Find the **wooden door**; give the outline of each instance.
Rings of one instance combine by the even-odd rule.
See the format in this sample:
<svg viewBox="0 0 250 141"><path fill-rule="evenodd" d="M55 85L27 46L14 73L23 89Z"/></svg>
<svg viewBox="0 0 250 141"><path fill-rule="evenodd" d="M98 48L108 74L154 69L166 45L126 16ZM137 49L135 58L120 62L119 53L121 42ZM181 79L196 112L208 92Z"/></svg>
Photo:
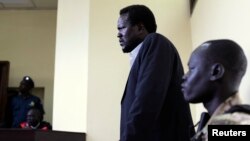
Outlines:
<svg viewBox="0 0 250 141"><path fill-rule="evenodd" d="M10 63L7 61L0 61L0 127L3 124L4 120L6 106L7 100L7 92L9 76L9 71Z"/></svg>

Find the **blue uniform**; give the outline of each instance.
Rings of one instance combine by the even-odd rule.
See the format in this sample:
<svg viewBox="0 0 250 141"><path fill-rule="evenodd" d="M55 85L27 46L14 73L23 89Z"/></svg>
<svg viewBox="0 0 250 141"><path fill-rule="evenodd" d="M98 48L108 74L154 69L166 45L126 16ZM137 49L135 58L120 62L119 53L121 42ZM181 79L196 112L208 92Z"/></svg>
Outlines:
<svg viewBox="0 0 250 141"><path fill-rule="evenodd" d="M43 105L41 104L41 100L37 96L31 95L26 96L16 95L11 100L10 107L12 119L12 123L11 127L14 128L15 128L19 127L20 123L26 121L26 116L29 109L33 107L37 107L37 108L41 109L42 112L44 112Z"/></svg>

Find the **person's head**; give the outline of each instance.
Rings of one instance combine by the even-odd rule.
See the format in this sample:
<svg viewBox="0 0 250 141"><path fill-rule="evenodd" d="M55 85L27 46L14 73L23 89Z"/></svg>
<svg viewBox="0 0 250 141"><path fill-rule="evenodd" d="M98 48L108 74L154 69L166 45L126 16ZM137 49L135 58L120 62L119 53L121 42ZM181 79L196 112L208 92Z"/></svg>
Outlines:
<svg viewBox="0 0 250 141"><path fill-rule="evenodd" d="M224 101L229 97L233 95L237 92L242 78L246 71L247 65L247 60L245 55L242 49L238 44L231 40L222 39L220 40L211 40L206 42L202 44L196 49L192 53L188 63L189 70L183 77L182 90L184 94L185 99L189 102L194 103L209 103L215 99L220 102Z"/></svg>
<svg viewBox="0 0 250 141"><path fill-rule="evenodd" d="M21 82L20 83L19 90L23 93L28 93L33 87L34 89L34 82L31 77L27 76L24 76Z"/></svg>
<svg viewBox="0 0 250 141"><path fill-rule="evenodd" d="M157 27L156 23L155 18L151 10L147 7L143 5L132 5L124 8L120 10L120 16L118 20L118 34L117 36L119 39L120 44L122 47L123 52L128 53L126 52L131 52L135 47L141 43L146 36L147 34L151 33L156 32Z"/></svg>
<svg viewBox="0 0 250 141"><path fill-rule="evenodd" d="M30 109L27 113L27 123L31 126L35 126L43 120L43 112L39 109L34 107Z"/></svg>

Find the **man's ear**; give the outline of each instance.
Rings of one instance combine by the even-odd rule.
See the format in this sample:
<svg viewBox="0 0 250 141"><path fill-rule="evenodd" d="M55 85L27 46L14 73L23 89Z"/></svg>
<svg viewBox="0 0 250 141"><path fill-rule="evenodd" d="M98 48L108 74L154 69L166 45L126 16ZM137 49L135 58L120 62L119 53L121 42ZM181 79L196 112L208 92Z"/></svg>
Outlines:
<svg viewBox="0 0 250 141"><path fill-rule="evenodd" d="M138 23L137 25L139 30L141 31L145 30L145 27L143 23Z"/></svg>
<svg viewBox="0 0 250 141"><path fill-rule="evenodd" d="M225 70L224 66L223 65L219 63L216 63L212 65L211 69L211 73L210 80L215 81L213 80L217 80L223 77Z"/></svg>

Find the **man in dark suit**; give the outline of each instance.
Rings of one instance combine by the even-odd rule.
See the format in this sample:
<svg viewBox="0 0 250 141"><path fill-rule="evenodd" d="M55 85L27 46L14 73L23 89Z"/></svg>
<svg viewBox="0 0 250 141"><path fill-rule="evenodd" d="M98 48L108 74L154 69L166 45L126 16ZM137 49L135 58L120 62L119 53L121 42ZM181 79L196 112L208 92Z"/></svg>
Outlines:
<svg viewBox="0 0 250 141"><path fill-rule="evenodd" d="M188 141L194 132L193 125L189 105L186 103L182 94L180 85L182 80L183 70L181 61L177 51L173 44L165 37L157 33L155 33L157 28L154 16L150 9L143 5L131 5L120 10L120 16L118 20L118 36L121 47L124 53L130 53L131 69L121 103L121 114L120 137L120 141Z"/></svg>

